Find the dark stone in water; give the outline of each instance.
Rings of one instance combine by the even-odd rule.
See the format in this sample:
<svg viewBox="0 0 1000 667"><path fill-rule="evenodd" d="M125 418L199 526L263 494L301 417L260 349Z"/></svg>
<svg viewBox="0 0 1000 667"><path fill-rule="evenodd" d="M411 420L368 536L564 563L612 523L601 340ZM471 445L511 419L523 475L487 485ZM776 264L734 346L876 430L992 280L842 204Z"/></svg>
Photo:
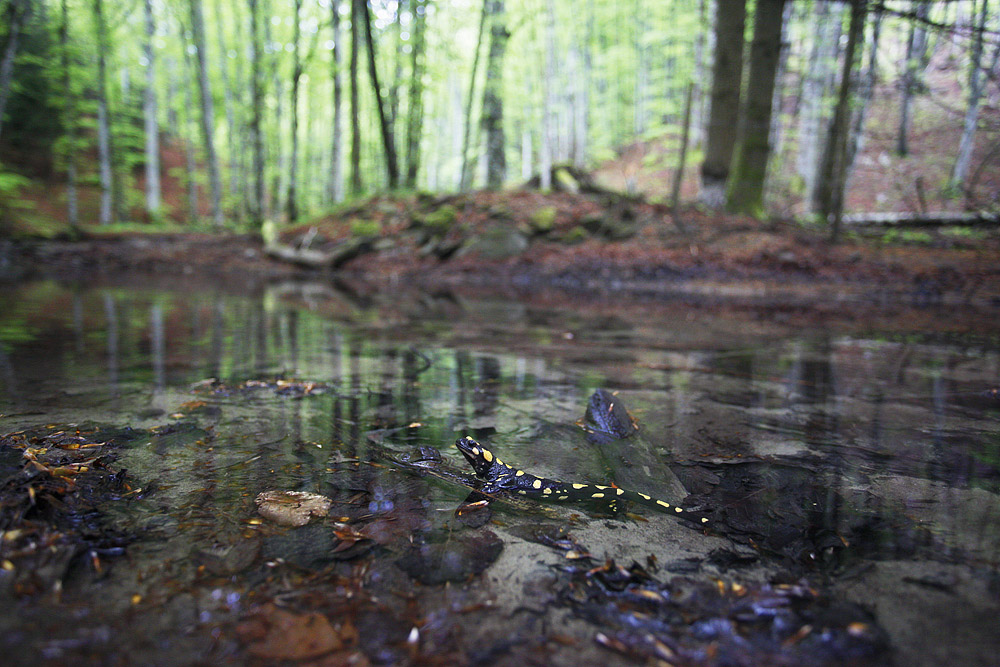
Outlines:
<svg viewBox="0 0 1000 667"><path fill-rule="evenodd" d="M489 530L472 534L456 535L452 533L436 535L431 539L441 539L436 543L414 544L396 561L396 565L418 582L428 585L436 585L448 582L462 582L483 572L496 561L503 549L503 543L497 535Z"/></svg>

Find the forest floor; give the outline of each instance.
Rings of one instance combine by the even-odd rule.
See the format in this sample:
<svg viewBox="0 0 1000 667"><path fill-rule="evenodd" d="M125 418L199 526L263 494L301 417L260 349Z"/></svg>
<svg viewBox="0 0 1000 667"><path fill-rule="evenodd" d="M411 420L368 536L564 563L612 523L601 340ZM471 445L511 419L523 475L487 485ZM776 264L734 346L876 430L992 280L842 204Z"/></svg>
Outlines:
<svg viewBox="0 0 1000 667"><path fill-rule="evenodd" d="M1000 305L1000 232L994 227L948 227L913 230L849 231L839 244L830 244L828 230L795 223L710 214L691 208L679 212L680 226L666 206L620 195L551 193L524 189L454 195L377 196L281 232L269 247L250 235L117 233L91 235L79 240L20 245L10 254L21 268L8 270L87 279L136 270L175 279L182 275L208 276L237 285L283 279L337 278L362 291L409 288L433 291L473 289L497 290L536 300L639 298L648 301L707 299L787 309L881 309L903 305L917 312L930 306L946 306L975 319L994 317Z"/></svg>

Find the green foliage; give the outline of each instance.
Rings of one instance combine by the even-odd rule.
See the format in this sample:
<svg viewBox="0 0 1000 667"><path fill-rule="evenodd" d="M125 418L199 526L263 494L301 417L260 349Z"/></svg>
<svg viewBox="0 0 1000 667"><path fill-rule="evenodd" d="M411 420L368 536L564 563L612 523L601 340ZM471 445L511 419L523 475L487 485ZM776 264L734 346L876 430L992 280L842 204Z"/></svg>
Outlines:
<svg viewBox="0 0 1000 667"><path fill-rule="evenodd" d="M52 63L57 60L43 17L36 14L24 26L19 39L19 50L14 69L4 121L3 134L4 140L17 151L33 153L35 158L31 167L39 171L44 170L44 165L37 162L48 160L52 144L62 133L58 86L53 86L52 73Z"/></svg>
<svg viewBox="0 0 1000 667"><path fill-rule="evenodd" d="M30 184L30 180L22 175L12 172L0 170L0 202L6 201L15 198L22 189Z"/></svg>

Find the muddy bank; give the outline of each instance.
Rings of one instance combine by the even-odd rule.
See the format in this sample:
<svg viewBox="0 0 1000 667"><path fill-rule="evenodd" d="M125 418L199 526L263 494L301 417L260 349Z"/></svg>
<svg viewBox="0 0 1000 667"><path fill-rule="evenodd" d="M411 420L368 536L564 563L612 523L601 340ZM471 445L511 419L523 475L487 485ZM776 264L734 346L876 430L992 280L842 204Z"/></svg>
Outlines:
<svg viewBox="0 0 1000 667"><path fill-rule="evenodd" d="M826 307L847 304L937 306L994 310L1000 302L1000 235L993 228L953 228L880 231L875 237L850 232L845 242L831 246L824 230L786 222L764 222L748 218L709 215L693 208L679 212L680 227L666 206L612 194L541 193L523 190L499 193L483 192L451 196L376 197L281 232L268 245L251 235L159 234L99 235L72 242L7 243L0 266L8 278L36 275L90 281L136 272L176 279L186 276L207 276L241 285L288 279L344 280L368 290L414 286L426 291L473 286L531 294L544 289L655 299L710 298L731 302Z"/></svg>

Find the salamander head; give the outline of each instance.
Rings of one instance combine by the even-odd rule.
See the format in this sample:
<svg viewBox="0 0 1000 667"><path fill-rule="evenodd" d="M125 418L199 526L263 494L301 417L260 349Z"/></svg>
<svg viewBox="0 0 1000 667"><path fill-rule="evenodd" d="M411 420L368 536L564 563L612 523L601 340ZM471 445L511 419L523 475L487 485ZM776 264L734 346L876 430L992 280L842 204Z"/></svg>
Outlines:
<svg viewBox="0 0 1000 667"><path fill-rule="evenodd" d="M485 479L489 479L489 474L494 465L496 458L490 450L479 443L471 437L466 436L456 440L456 446L473 468L477 476Z"/></svg>

